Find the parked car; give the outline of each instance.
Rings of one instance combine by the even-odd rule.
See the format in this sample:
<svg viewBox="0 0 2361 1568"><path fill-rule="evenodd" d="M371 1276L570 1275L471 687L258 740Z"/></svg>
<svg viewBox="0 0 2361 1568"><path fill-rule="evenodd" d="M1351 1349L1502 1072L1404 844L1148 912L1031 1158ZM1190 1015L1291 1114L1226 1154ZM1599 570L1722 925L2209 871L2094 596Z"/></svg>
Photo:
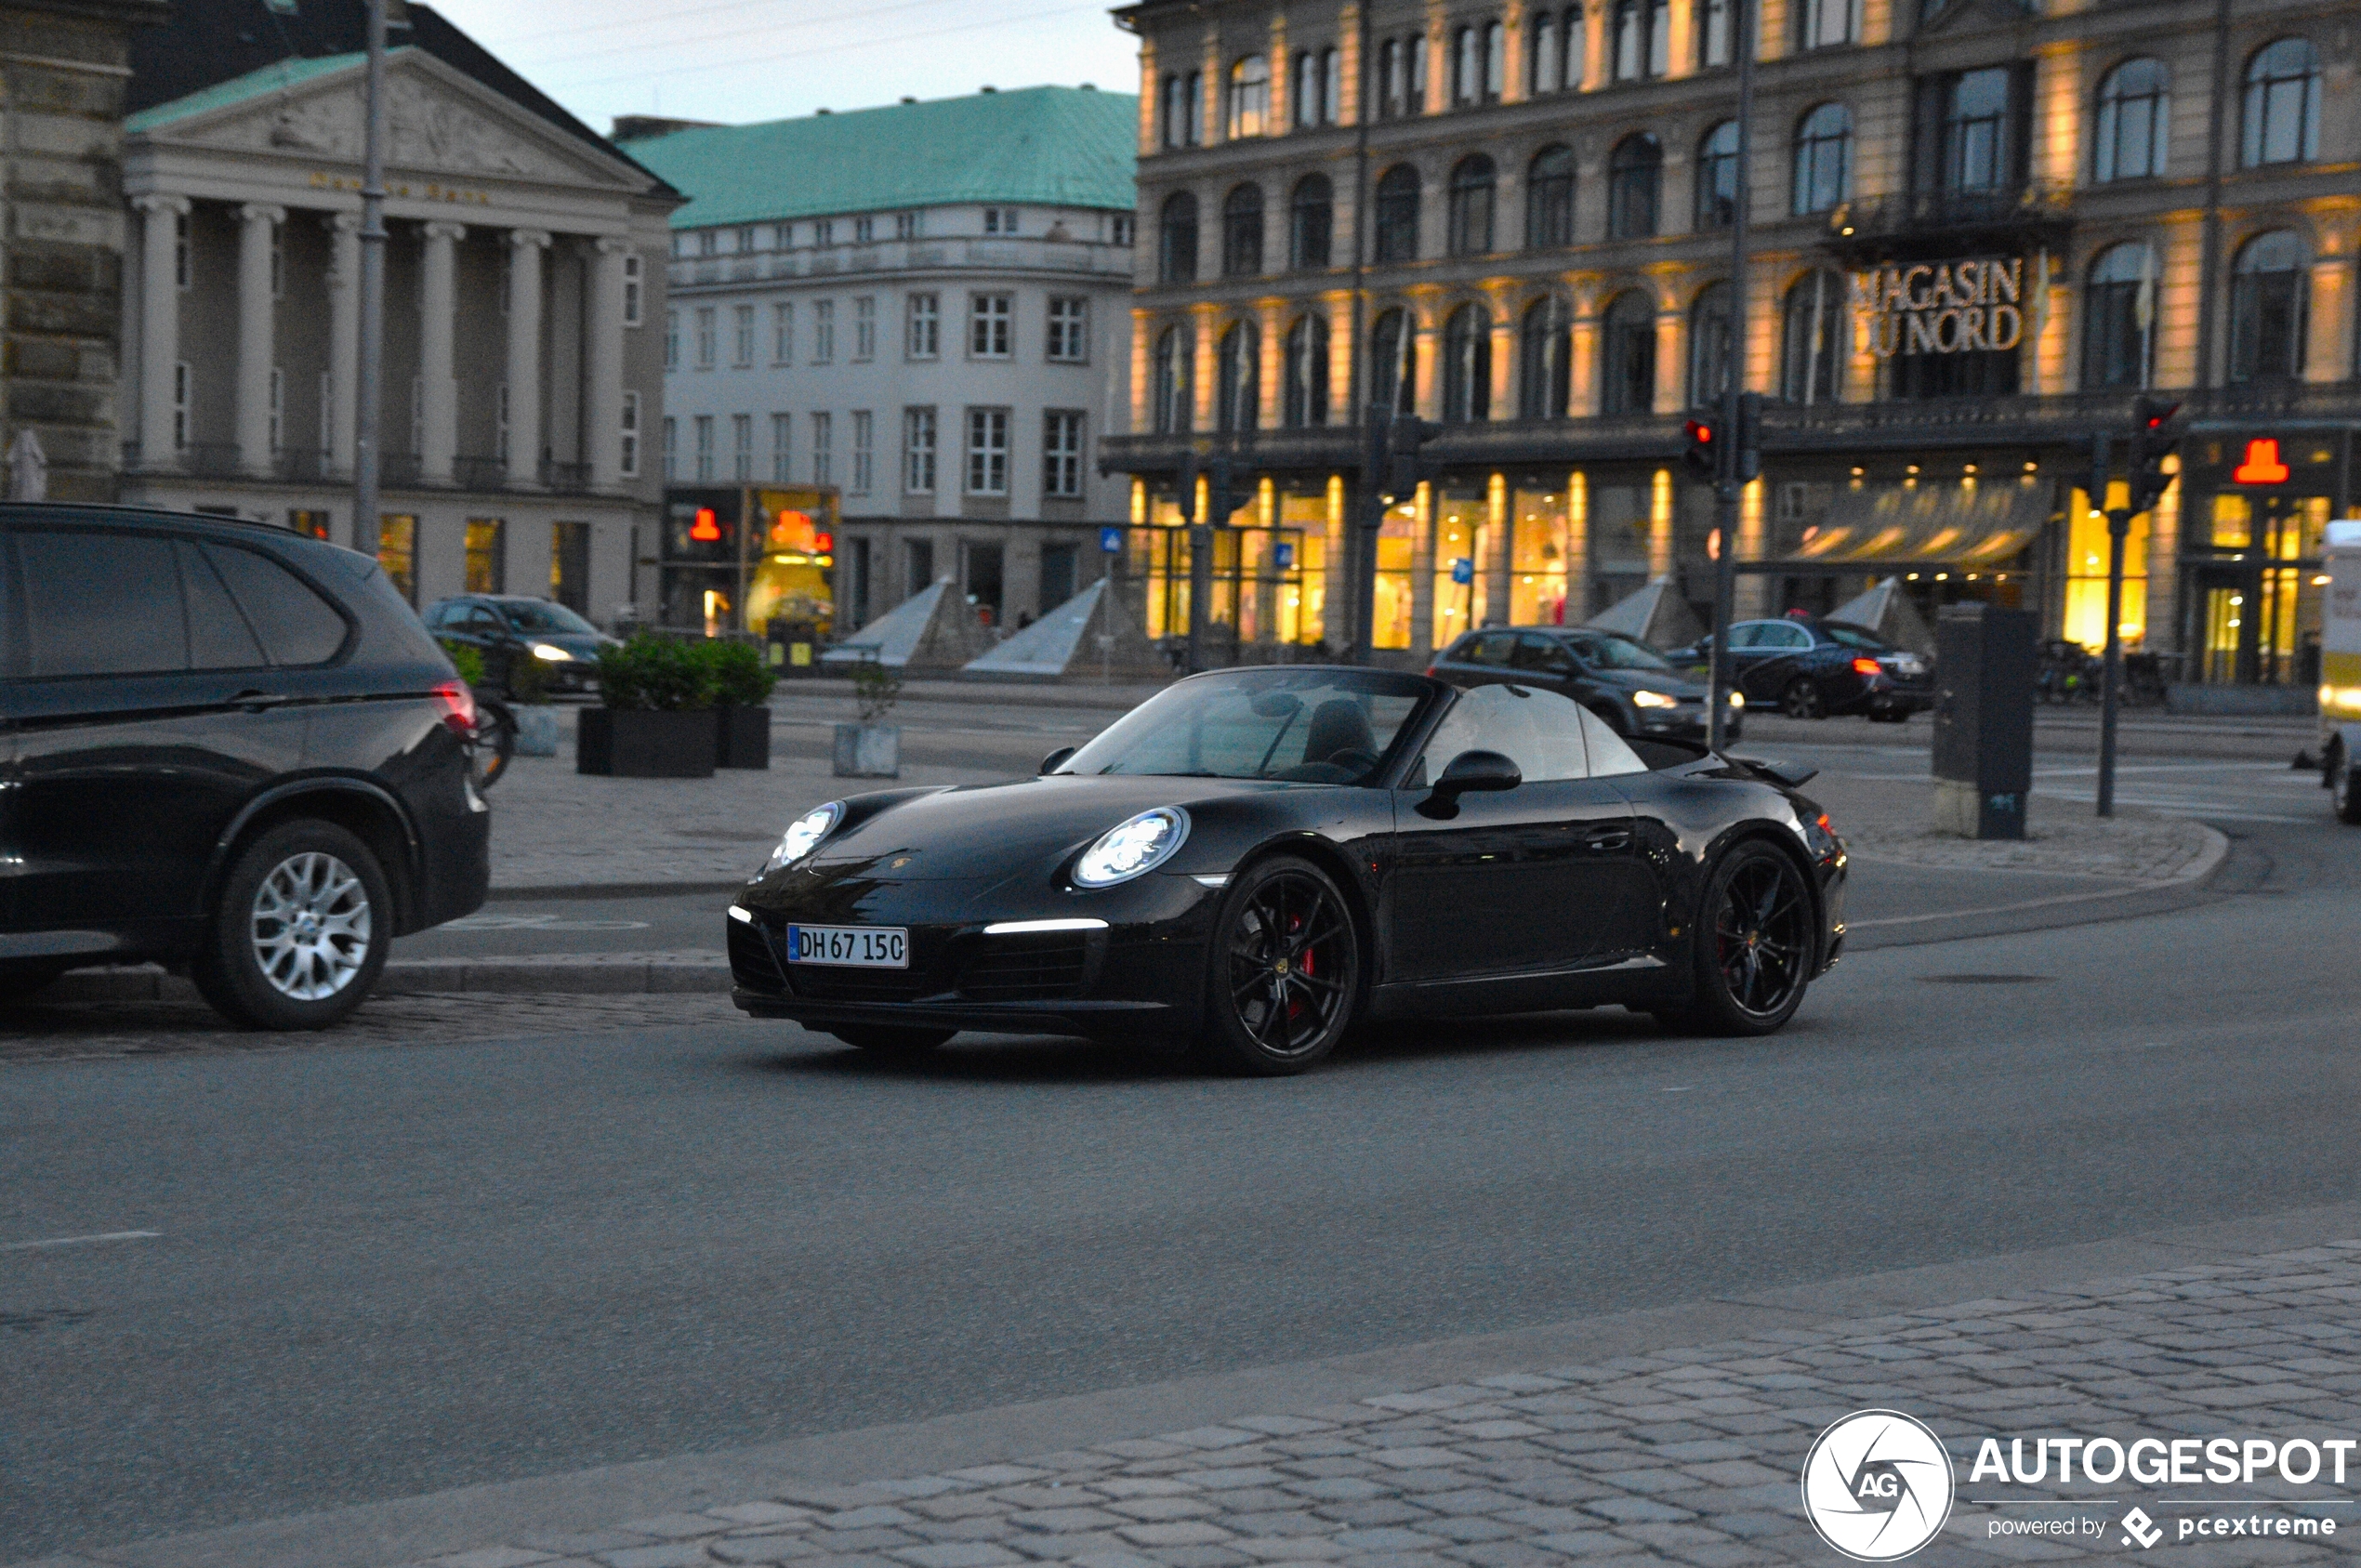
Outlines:
<svg viewBox="0 0 2361 1568"><path fill-rule="evenodd" d="M552 690L577 693L595 687L598 650L619 642L572 610L551 601L512 595L465 595L440 600L429 608L424 621L436 636L477 648L483 656L485 685L502 692L511 689L510 673L514 660L529 656L541 662Z"/></svg>
<svg viewBox="0 0 2361 1568"><path fill-rule="evenodd" d="M134 508L20 505L0 508L0 850L14 874L0 880L0 991L22 994L75 967L153 960L186 968L205 998L231 1019L260 1029L319 1028L340 1020L369 995L393 940L476 910L489 881L487 807L470 784L465 737L473 722L471 692L372 558L265 525Z"/></svg>
<svg viewBox="0 0 2361 1568"><path fill-rule="evenodd" d="M1780 619L1734 622L1730 647L1734 684L1753 707L1774 706L1789 718L1824 718L1836 714L1861 714L1877 722L1903 722L1914 712L1933 707L1936 697L1932 662L1890 644L1866 630L1841 623ZM1711 635L1668 656L1678 665L1701 668L1713 658Z"/></svg>
<svg viewBox="0 0 2361 1568"><path fill-rule="evenodd" d="M1708 731L1708 687L1691 679L1657 651L1628 636L1586 627L1490 628L1463 634L1440 655L1426 673L1460 686L1508 681L1555 691L1594 711L1621 735L1658 734L1704 738ZM1740 739L1745 698L1734 692L1726 739Z"/></svg>
<svg viewBox="0 0 2361 1568"><path fill-rule="evenodd" d="M1356 667L1270 666L1211 672L1171 685L1081 747L1052 752L1035 779L985 785L887 790L828 802L798 817L724 919L737 1007L755 1017L791 1019L880 1054L929 1051L960 1030L1190 1042L1229 1070L1279 1075L1314 1065L1363 1018L1467 1017L1612 1003L1654 1013L1675 1028L1737 1037L1782 1028L1841 950L1846 856L1825 811L1796 791L1811 770L1726 759L1692 742L1617 735L1593 712L1554 692L1506 682L1458 688L1431 677Z"/></svg>

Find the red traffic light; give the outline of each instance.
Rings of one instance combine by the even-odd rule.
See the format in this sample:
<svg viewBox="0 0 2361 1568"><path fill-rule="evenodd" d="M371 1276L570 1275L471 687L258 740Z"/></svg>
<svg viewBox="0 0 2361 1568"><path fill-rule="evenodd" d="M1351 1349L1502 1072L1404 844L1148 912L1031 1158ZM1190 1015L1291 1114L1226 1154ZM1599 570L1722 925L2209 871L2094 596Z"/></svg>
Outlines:
<svg viewBox="0 0 2361 1568"><path fill-rule="evenodd" d="M2232 475L2233 482L2242 485L2275 485L2284 483L2290 478L2290 468L2282 458L2278 440L2271 438L2253 438L2248 441L2243 462L2235 468Z"/></svg>
<svg viewBox="0 0 2361 1568"><path fill-rule="evenodd" d="M690 540L697 542L719 542L722 536L715 508L699 507L694 512L689 534Z"/></svg>
<svg viewBox="0 0 2361 1568"><path fill-rule="evenodd" d="M1720 466L1714 427L1708 420L1693 418L1683 422L1682 430L1684 445L1683 461L1692 473L1702 479L1712 480L1717 478Z"/></svg>
<svg viewBox="0 0 2361 1568"><path fill-rule="evenodd" d="M2178 414L2181 403L2164 403L2158 401L2143 399L2141 402L2141 412L2145 428L2150 431L2158 430Z"/></svg>
<svg viewBox="0 0 2361 1568"><path fill-rule="evenodd" d="M1707 421L1693 419L1683 422L1683 436L1689 442L1699 445L1709 445L1714 438L1712 426Z"/></svg>

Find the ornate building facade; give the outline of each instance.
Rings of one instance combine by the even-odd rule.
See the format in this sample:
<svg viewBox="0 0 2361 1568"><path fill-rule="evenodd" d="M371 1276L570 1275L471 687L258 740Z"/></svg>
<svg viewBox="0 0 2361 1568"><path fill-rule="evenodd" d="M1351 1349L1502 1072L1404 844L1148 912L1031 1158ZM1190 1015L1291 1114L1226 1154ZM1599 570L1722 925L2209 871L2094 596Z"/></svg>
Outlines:
<svg viewBox="0 0 2361 1568"><path fill-rule="evenodd" d="M1576 620L1650 580L1669 578L1700 607L1711 598L1712 496L1678 464L1682 419L1734 376L1770 398L1764 476L1745 492L1739 558L1794 567L1741 580L1742 613L1825 607L1891 572L1929 602L1968 595L2040 608L2050 635L2103 641L2106 536L2079 490L2093 428L2129 432L2131 398L2151 389L2185 403L2183 480L2132 530L2125 635L2196 682L2302 687L2317 621L2314 560L2326 519L2354 510L2354 265L2361 240L2361 124L2352 9L2318 1L1761 0L1747 276L1731 278L1736 43L1724 0L1147 2L1118 14L1141 41L1141 285L1134 302L1130 432L1112 453L1134 476L1135 554L1146 570L1184 556L1172 486L1185 452L1231 454L1244 507L1216 543L1216 617L1246 640L1346 641L1345 547L1369 410L1441 421L1431 481L1387 513L1378 544L1376 646L1411 661L1473 624ZM1283 629L1257 605L1324 605Z"/></svg>

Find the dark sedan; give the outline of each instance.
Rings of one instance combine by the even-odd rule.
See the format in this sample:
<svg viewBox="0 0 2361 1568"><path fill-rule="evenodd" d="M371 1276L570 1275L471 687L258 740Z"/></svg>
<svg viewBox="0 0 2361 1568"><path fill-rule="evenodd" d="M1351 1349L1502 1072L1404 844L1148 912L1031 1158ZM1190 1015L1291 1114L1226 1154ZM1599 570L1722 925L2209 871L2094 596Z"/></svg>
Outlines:
<svg viewBox="0 0 2361 1568"><path fill-rule="evenodd" d="M617 641L574 611L551 601L521 596L468 595L441 600L428 609L424 620L438 638L476 647L483 655L486 684L496 690L510 690L514 661L530 657L539 663L551 689L576 693L595 686L598 651Z"/></svg>
<svg viewBox="0 0 2361 1568"><path fill-rule="evenodd" d="M1418 675L1355 668L1284 667L1207 673L1168 688L1078 750L1052 753L1038 778L990 785L890 790L826 803L797 820L725 920L736 1005L750 1015L794 1019L867 1050L919 1052L964 1029L1189 1043L1231 1070L1284 1074L1313 1065L1362 1019L1472 1016L1617 1003L1695 1032L1751 1036L1780 1029L1841 948L1845 855L1823 811L1795 789L1810 773L1732 760L1681 741L1619 738L1596 714L1555 693L1515 684L1455 685Z"/></svg>
<svg viewBox="0 0 2361 1568"><path fill-rule="evenodd" d="M1782 619L1735 622L1732 627L1731 650L1734 684L1754 708L1773 706L1789 718L1814 718L1857 714L1880 722L1903 722L1913 713L1933 707L1936 697L1932 661L1890 644L1866 630L1840 623ZM1709 636L1669 657L1694 669L1710 663L1713 639Z"/></svg>
<svg viewBox="0 0 2361 1568"><path fill-rule="evenodd" d="M1622 735L1662 735L1700 739L1707 737L1708 691L1654 649L1623 634L1579 627L1491 628L1463 635L1438 657L1427 673L1461 686L1508 680L1556 692L1594 711ZM1744 695L1734 692L1727 739L1741 738Z"/></svg>

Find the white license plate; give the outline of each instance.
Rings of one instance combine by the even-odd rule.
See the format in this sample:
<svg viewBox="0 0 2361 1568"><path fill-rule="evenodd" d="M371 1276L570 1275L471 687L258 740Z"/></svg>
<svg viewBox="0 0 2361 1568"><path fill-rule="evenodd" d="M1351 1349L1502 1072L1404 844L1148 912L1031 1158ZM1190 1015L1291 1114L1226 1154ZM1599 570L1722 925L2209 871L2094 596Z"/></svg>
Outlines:
<svg viewBox="0 0 2361 1568"><path fill-rule="evenodd" d="M785 934L789 963L845 967L904 968L908 967L906 929L789 925Z"/></svg>

